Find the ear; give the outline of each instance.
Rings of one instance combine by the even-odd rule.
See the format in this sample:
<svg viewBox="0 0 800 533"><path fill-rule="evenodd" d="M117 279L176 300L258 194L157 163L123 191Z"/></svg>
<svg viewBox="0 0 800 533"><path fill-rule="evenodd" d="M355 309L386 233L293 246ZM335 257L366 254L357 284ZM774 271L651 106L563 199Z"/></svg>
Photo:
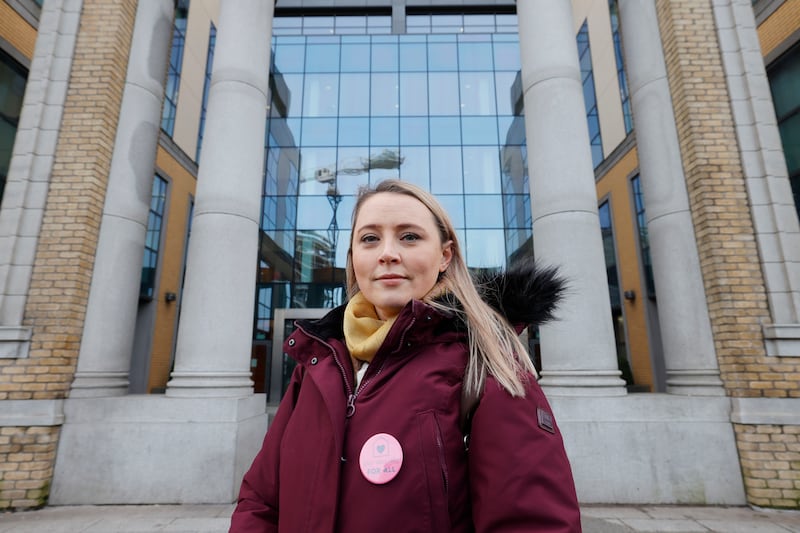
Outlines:
<svg viewBox="0 0 800 533"><path fill-rule="evenodd" d="M442 251L442 258L439 270L440 273L445 271L448 267L452 259L453 255L453 240L449 240L443 244Z"/></svg>

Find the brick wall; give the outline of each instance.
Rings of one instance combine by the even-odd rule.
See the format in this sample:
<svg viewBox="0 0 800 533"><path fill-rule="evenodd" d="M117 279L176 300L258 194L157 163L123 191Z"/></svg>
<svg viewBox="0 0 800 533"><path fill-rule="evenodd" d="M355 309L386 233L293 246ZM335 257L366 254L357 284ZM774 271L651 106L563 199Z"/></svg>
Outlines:
<svg viewBox="0 0 800 533"><path fill-rule="evenodd" d="M761 325L770 321L768 305L737 143L710 0L657 0L657 8L683 162L715 345L722 379L729 394L735 397L800 397L800 363L766 355ZM757 505L783 507L800 507L800 496L786 497L790 493L766 492L767 479L782 485L800 470L799 458L789 461L779 459L777 450L771 450L753 442L750 436L795 429L770 426L738 426L736 433L749 502ZM800 481L793 480L794 489L800 489Z"/></svg>
<svg viewBox="0 0 800 533"><path fill-rule="evenodd" d="M136 7L136 3L124 0L84 0L69 86L27 302L24 323L33 329L29 358L3 361L0 367L0 399L57 399L66 397L75 372L115 133L124 84ZM5 427L0 434L0 509L38 506L46 502L51 478L59 427Z"/></svg>
<svg viewBox="0 0 800 533"><path fill-rule="evenodd" d="M764 55L768 54L800 28L800 0L789 0L784 3L767 18L758 28L759 38L760 44Z"/></svg>

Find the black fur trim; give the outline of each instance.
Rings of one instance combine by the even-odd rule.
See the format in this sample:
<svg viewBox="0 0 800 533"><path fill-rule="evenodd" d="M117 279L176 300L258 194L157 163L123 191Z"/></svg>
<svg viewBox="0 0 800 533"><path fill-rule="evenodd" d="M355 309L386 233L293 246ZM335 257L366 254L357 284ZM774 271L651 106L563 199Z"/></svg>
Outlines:
<svg viewBox="0 0 800 533"><path fill-rule="evenodd" d="M554 312L566 289L566 283L556 267L542 267L532 260L524 260L511 265L507 271L499 273L478 275L475 280L476 287L483 300L508 319L511 324L529 324L540 325L555 318Z"/></svg>

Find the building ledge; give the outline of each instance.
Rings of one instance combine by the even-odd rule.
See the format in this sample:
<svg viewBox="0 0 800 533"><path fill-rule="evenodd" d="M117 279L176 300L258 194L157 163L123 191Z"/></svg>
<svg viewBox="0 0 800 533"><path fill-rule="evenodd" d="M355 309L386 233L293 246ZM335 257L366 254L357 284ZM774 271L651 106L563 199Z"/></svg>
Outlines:
<svg viewBox="0 0 800 533"><path fill-rule="evenodd" d="M767 355L781 357L800 357L800 324L770 324L763 326L763 333L765 340Z"/></svg>
<svg viewBox="0 0 800 533"><path fill-rule="evenodd" d="M58 426L64 423L64 400L58 399L51 400L6 400L0 401L0 427Z"/></svg>
<svg viewBox="0 0 800 533"><path fill-rule="evenodd" d="M27 358L32 334L32 329L28 327L14 326L0 326L0 359L9 358L15 359L18 358Z"/></svg>
<svg viewBox="0 0 800 533"><path fill-rule="evenodd" d="M800 425L800 398L731 398L732 406L731 422L735 423L755 425L763 424L770 425Z"/></svg>

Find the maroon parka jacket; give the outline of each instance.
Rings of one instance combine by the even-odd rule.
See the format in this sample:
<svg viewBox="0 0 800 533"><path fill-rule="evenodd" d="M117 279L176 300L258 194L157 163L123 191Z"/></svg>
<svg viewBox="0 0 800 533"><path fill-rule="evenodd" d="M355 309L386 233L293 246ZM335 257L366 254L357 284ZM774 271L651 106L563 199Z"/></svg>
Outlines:
<svg viewBox="0 0 800 533"><path fill-rule="evenodd" d="M412 301L402 310L359 385L354 389L352 365L342 335L343 306L318 321L299 321L299 329L286 340L285 351L298 362L290 384L264 440L263 446L244 478L230 530L234 533L279 532L292 533L519 532L580 533L580 514L569 463L551 409L535 379L530 377L525 398L513 398L490 376L472 417L468 451L459 417L463 377L468 355L465 332L458 325L458 320L419 301ZM384 484L372 484L362 473L358 459L368 438L384 432L396 438L402 449L402 464L395 478Z"/></svg>

